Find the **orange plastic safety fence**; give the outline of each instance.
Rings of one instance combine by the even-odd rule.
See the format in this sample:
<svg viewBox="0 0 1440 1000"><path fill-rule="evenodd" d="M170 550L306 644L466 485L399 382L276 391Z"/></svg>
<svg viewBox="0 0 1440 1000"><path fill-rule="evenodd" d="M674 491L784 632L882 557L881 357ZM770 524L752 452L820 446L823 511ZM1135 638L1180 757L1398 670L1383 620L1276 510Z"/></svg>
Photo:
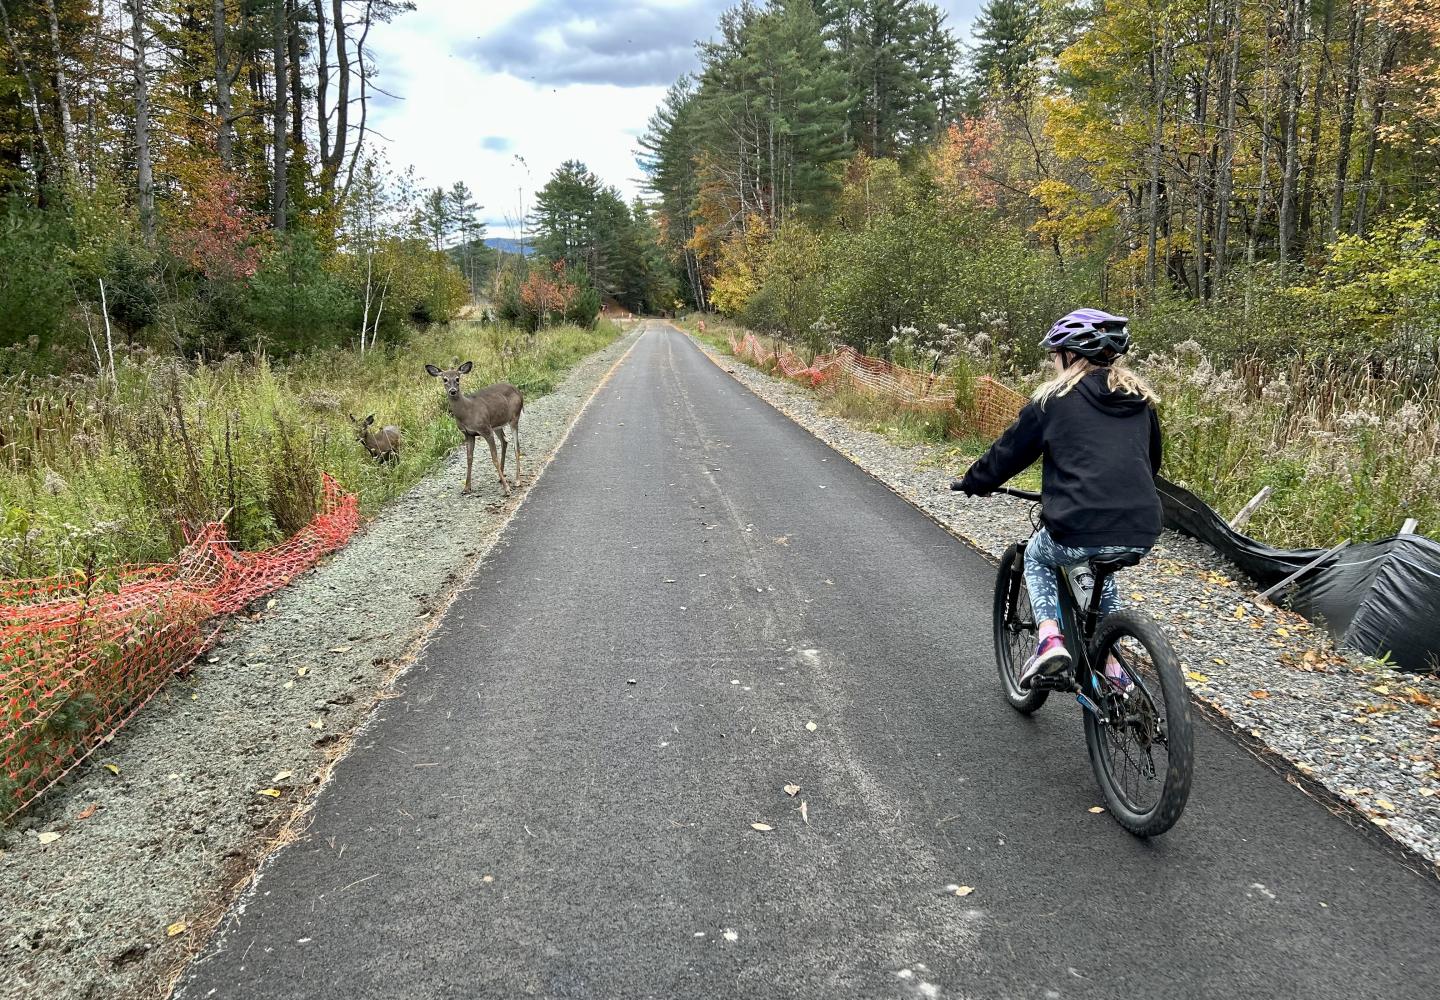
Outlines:
<svg viewBox="0 0 1440 1000"><path fill-rule="evenodd" d="M173 563L37 580L0 581L0 819L7 819L26 806L98 748L163 686L170 675L200 652L214 634L208 623L217 615L232 612L281 587L349 539L359 525L358 501L325 475L322 485L322 511L294 537L266 551L246 552L236 549L219 524L206 525Z"/></svg>
<svg viewBox="0 0 1440 1000"><path fill-rule="evenodd" d="M953 378L896 365L890 362L864 355L847 346L838 347L835 351L817 356L808 364L777 341L767 349L752 332L739 337L730 336L730 346L735 355L754 364L773 367L790 379L803 382L814 388L833 388L842 384L853 390L891 399L904 408L939 411L956 409L959 386ZM964 414L968 430L978 435L996 437L1013 421L1027 400L1025 396L986 376L980 376L974 382L974 397L966 403Z"/></svg>

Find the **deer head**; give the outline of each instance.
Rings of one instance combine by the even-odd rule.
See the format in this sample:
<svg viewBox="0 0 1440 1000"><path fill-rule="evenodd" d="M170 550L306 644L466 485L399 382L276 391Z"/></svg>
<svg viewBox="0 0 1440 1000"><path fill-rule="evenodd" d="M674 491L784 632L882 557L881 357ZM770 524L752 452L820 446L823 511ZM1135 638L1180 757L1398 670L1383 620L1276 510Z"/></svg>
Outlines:
<svg viewBox="0 0 1440 1000"><path fill-rule="evenodd" d="M347 414L357 434L357 438L365 444L367 436L366 432L375 422L375 414L368 415L363 421L352 414Z"/></svg>
<svg viewBox="0 0 1440 1000"><path fill-rule="evenodd" d="M460 397L460 381L462 376L469 373L473 367L473 362L467 360L457 368L443 370L432 364L428 364L424 367L430 376L441 378L447 398L457 401Z"/></svg>

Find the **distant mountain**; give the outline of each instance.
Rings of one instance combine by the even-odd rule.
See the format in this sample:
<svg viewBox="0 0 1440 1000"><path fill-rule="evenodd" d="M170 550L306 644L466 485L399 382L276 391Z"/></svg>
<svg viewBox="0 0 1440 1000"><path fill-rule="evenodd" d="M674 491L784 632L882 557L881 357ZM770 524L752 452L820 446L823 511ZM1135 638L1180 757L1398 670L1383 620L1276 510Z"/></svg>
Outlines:
<svg viewBox="0 0 1440 1000"><path fill-rule="evenodd" d="M493 237L487 237L485 242L488 247L510 254L523 254L527 256L533 254L534 250L532 246L526 245L522 247L521 241L513 238Z"/></svg>

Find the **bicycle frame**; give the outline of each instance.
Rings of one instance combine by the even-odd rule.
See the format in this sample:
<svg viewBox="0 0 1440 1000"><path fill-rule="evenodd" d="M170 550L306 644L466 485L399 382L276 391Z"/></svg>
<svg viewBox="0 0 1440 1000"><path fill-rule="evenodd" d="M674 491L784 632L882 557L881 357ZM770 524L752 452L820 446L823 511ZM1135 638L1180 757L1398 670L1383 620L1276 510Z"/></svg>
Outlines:
<svg viewBox="0 0 1440 1000"><path fill-rule="evenodd" d="M1082 708L1092 713L1102 724L1110 724L1110 715L1090 696L1100 688L1093 679L1100 671L1100 665L1091 663L1091 644L1101 620L1102 589L1110 573L1097 570L1088 605L1082 611L1072 588L1069 576L1061 569L1055 569L1059 604L1059 624L1074 665L1073 679L1067 676L1048 680L1040 678L1035 683L1051 690L1073 693ZM1138 670L1126 670L1127 675L1144 697L1153 703L1153 696ZM1024 581L1017 581L1009 597L1007 615L1014 620L1019 590ZM1117 650L1115 654L1124 668L1128 665ZM1029 538L1018 543L1022 551L1028 546Z"/></svg>

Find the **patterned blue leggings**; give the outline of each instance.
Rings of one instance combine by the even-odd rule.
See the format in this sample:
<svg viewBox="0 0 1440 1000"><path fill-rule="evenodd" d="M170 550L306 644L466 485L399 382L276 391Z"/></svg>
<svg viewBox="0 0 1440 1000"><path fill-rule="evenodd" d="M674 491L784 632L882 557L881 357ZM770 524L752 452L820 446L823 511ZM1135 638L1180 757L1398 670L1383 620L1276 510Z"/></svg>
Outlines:
<svg viewBox="0 0 1440 1000"><path fill-rule="evenodd" d="M1024 555L1024 573L1036 622L1060 618L1058 586L1055 570L1085 563L1094 556L1133 553L1146 554L1149 548L1114 546L1086 547L1067 547L1055 542L1046 528L1042 527L1028 542ZM1102 615L1107 615L1119 609L1118 589L1113 575L1105 580L1102 589L1100 610Z"/></svg>

